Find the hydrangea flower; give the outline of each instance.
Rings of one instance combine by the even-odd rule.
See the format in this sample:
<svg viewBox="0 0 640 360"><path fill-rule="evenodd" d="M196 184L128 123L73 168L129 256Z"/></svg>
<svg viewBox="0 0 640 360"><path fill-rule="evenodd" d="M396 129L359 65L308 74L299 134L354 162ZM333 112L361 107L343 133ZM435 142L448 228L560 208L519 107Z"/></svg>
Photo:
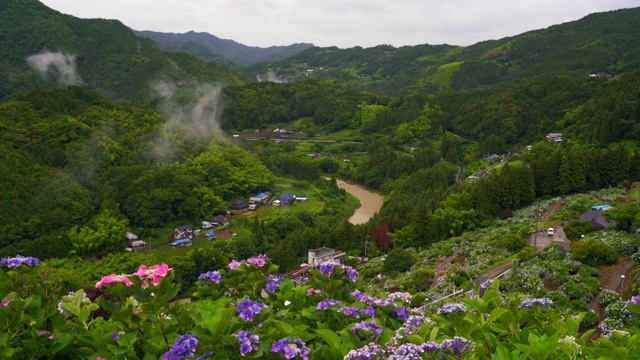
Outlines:
<svg viewBox="0 0 640 360"><path fill-rule="evenodd" d="M247 263L253 264L259 267L263 267L266 263L267 258L266 255L262 254L260 254L256 257L254 257L247 259Z"/></svg>
<svg viewBox="0 0 640 360"><path fill-rule="evenodd" d="M17 255L12 258L9 257L0 259L0 266L6 266L9 268L17 267L21 265L34 266L38 266L40 262L39 258L31 257L26 257L21 255Z"/></svg>
<svg viewBox="0 0 640 360"><path fill-rule="evenodd" d="M365 309L361 309L360 312L361 313L365 314L373 318L374 316L375 318L375 309L372 307L368 307Z"/></svg>
<svg viewBox="0 0 640 360"><path fill-rule="evenodd" d="M353 307L345 307L341 308L337 311L347 316L352 316L357 319L361 318L360 317L358 311L360 309Z"/></svg>
<svg viewBox="0 0 640 360"><path fill-rule="evenodd" d="M438 314L449 313L453 313L459 311L464 312L468 311L465 305L461 303L449 303L444 305L436 311Z"/></svg>
<svg viewBox="0 0 640 360"><path fill-rule="evenodd" d="M410 315L409 311L407 308L403 307L400 307L393 312L399 319L403 320L403 321L408 319Z"/></svg>
<svg viewBox="0 0 640 360"><path fill-rule="evenodd" d="M371 360L376 358L381 357L383 352L379 345L374 343L370 343L359 349L352 350L345 356L344 360Z"/></svg>
<svg viewBox="0 0 640 360"><path fill-rule="evenodd" d="M422 355L425 351L422 345L417 345L410 343L406 343L401 345L396 349L392 355L387 358L390 360L422 360Z"/></svg>
<svg viewBox="0 0 640 360"><path fill-rule="evenodd" d="M344 269L351 281L355 283L358 279L359 278L359 274L357 271L357 270L350 266L344 265L342 265L343 270Z"/></svg>
<svg viewBox="0 0 640 360"><path fill-rule="evenodd" d="M469 353L473 351L475 347L475 343L463 337L456 336L452 339L446 339L441 343L440 348L442 350L442 354L459 358L463 357L467 353Z"/></svg>
<svg viewBox="0 0 640 360"><path fill-rule="evenodd" d="M307 360L310 350L302 340L298 338L292 341L291 338L284 338L277 341L272 345L271 351L278 353L283 353L286 359L292 359L297 356L299 356L303 359Z"/></svg>
<svg viewBox="0 0 640 360"><path fill-rule="evenodd" d="M219 284L221 280L222 276L222 274L218 271L208 271L208 272L200 274L198 278L199 281L203 281L203 283L208 284L214 283Z"/></svg>
<svg viewBox="0 0 640 360"><path fill-rule="evenodd" d="M640 305L640 295L636 296L634 296L629 299L626 303L627 307L629 305Z"/></svg>
<svg viewBox="0 0 640 360"><path fill-rule="evenodd" d="M133 274L143 280L141 287L145 290L148 286L147 280L151 280L152 284L156 286L160 284L162 278L166 276L171 269L167 264L164 263L160 265L154 265L148 268L146 265L141 265L138 270L138 271Z"/></svg>
<svg viewBox="0 0 640 360"><path fill-rule="evenodd" d="M366 333L370 333L372 338L379 337L382 333L382 329L375 321L365 322L367 321L362 321L355 324L352 328L353 333L358 334L359 330L361 336L363 336L362 331Z"/></svg>
<svg viewBox="0 0 640 360"><path fill-rule="evenodd" d="M193 358L197 349L198 345L198 339L199 339L197 335L186 334L179 337L175 342L172 348L163 355L162 358L164 360L180 360L184 356L191 358Z"/></svg>
<svg viewBox="0 0 640 360"><path fill-rule="evenodd" d="M50 331L44 330L40 330L38 334L40 336L44 336L49 335L48 337L49 339L53 339L55 338L54 333L53 335Z"/></svg>
<svg viewBox="0 0 640 360"><path fill-rule="evenodd" d="M96 284L96 288L101 288L105 285L112 284L116 284L123 283L127 286L132 286L133 284L129 278L128 277L129 275L122 274L120 275L113 274L102 277Z"/></svg>
<svg viewBox="0 0 640 360"><path fill-rule="evenodd" d="M267 279L270 282L266 285L266 289L270 292L274 292L278 289L282 282L282 280L279 276L275 275L269 275Z"/></svg>
<svg viewBox="0 0 640 360"><path fill-rule="evenodd" d="M330 262L326 262L328 263L324 263L319 266L319 270L321 274L331 275L333 273L334 269L334 264Z"/></svg>
<svg viewBox="0 0 640 360"><path fill-rule="evenodd" d="M236 315L243 319L245 321L254 321L255 315L260 313L264 309L268 307L267 305L248 299L245 299L237 305L237 310Z"/></svg>
<svg viewBox="0 0 640 360"><path fill-rule="evenodd" d="M337 300L333 299L326 299L318 303L317 308L317 310L326 310L330 305L333 306L337 306L341 303Z"/></svg>
<svg viewBox="0 0 640 360"><path fill-rule="evenodd" d="M258 336L248 331L243 330L238 333L233 335L237 337L240 343L240 354L243 356L250 352L254 350L258 350L258 345L260 341Z"/></svg>
<svg viewBox="0 0 640 360"><path fill-rule="evenodd" d="M322 296L324 293L324 291L319 289L317 290L313 288L309 288L308 290L307 288L307 296L311 296L315 294L316 295Z"/></svg>
<svg viewBox="0 0 640 360"><path fill-rule="evenodd" d="M533 306L545 306L553 303L554 302L550 299L546 298L536 298L532 299L526 299L522 301L518 307L518 309L527 308L529 308Z"/></svg>
<svg viewBox="0 0 640 360"><path fill-rule="evenodd" d="M235 270L242 264L234 259L228 264L228 268L231 270Z"/></svg>

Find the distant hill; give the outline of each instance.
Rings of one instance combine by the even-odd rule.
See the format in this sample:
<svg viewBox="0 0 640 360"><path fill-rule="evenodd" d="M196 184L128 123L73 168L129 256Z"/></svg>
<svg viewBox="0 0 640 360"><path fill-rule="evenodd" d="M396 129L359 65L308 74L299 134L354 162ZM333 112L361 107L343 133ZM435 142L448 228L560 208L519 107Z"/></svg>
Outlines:
<svg viewBox="0 0 640 360"><path fill-rule="evenodd" d="M190 31L186 33L167 33L148 31L138 31L137 33L152 39L162 50L175 52L176 51L189 53L226 66L238 65L243 66L268 61L275 61L287 58L314 46L313 44L303 43L298 43L286 46L273 46L265 48L248 46L244 45L232 40L222 39L205 32L198 32Z"/></svg>
<svg viewBox="0 0 640 360"><path fill-rule="evenodd" d="M159 81L178 82L196 79L234 84L243 84L245 79L222 66L207 62L194 56L165 53L150 39L138 36L119 21L99 19L81 19L59 13L34 0L2 0L0 4L0 78L0 101L8 99L20 93L37 88L84 84L115 100L147 100L153 85Z"/></svg>
<svg viewBox="0 0 640 360"><path fill-rule="evenodd" d="M267 62L247 67L242 69L249 77L274 72L277 76L291 81L308 78L325 78L334 77L346 84L355 88L388 95L398 95L412 93L435 93L443 91L472 89L502 84L517 84L528 79L568 74L587 75L600 72L613 75L640 68L640 27L636 26L640 15L640 8L632 8L589 15L579 20L496 40L486 41L465 47L445 45L421 45L396 48L387 44L365 49L360 47L341 49L335 47L323 48L311 48L284 60Z"/></svg>

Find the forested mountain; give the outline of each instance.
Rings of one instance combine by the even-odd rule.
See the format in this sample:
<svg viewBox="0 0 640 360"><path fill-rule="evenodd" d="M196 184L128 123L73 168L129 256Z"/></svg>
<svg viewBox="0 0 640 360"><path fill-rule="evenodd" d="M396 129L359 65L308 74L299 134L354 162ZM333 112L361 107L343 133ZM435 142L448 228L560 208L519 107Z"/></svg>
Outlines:
<svg viewBox="0 0 640 360"><path fill-rule="evenodd" d="M639 7L589 15L580 20L497 40L486 41L465 47L445 45L424 45L396 48L386 45L365 49L358 47L349 49L327 48L312 48L282 61L254 65L243 70L248 74L263 74L270 71L288 80L334 77L354 88L376 92L380 94L396 95L412 93L435 93L443 91L471 89L501 84L517 84L526 80L555 75L587 75L600 72L613 75L640 68L640 31L636 25L640 12Z"/></svg>
<svg viewBox="0 0 640 360"><path fill-rule="evenodd" d="M26 90L61 85L86 85L115 100L147 100L154 84L160 81L175 82L198 79L237 84L243 82L242 78L224 67L204 61L193 56L175 55L164 53L150 39L138 36L131 30L118 21L97 19L80 19L60 13L45 6L37 0L4 0L0 5L0 100L5 100Z"/></svg>
<svg viewBox="0 0 640 360"><path fill-rule="evenodd" d="M165 51L177 52L183 52L198 56L206 60L233 67L249 65L261 62L285 59L313 46L312 44L304 43L299 43L286 46L272 46L265 48L244 45L232 40L222 39L205 32L197 32L191 31L184 33L166 33L150 31L137 31L138 34L153 39L160 48Z"/></svg>

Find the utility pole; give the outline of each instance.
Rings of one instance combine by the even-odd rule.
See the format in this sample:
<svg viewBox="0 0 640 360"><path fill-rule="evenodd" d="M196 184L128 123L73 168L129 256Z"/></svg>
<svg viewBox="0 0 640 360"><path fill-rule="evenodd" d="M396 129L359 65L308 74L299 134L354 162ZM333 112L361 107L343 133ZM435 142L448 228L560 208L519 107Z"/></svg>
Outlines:
<svg viewBox="0 0 640 360"><path fill-rule="evenodd" d="M533 252L535 253L537 244L537 239L539 222L540 218L539 203L536 207L535 211L536 213L536 225L534 237L534 248Z"/></svg>
<svg viewBox="0 0 640 360"><path fill-rule="evenodd" d="M365 252L364 256L366 260L367 257L367 251L369 239L369 235L366 236L365 245Z"/></svg>

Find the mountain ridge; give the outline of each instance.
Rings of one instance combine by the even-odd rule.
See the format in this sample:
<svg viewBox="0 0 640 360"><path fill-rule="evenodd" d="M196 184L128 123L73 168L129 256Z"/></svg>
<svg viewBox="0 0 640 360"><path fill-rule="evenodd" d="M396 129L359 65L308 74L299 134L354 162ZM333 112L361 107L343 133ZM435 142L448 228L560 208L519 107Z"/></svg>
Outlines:
<svg viewBox="0 0 640 360"><path fill-rule="evenodd" d="M166 51L184 51L227 66L245 66L260 62L278 60L286 58L315 45L308 43L296 43L284 46L272 46L264 48L262 47L245 45L230 39L223 39L206 32L201 32L189 31L185 33L169 33L144 30L135 32L138 34L150 38L155 41L160 48ZM209 50L212 53L208 56L197 55L203 51L199 47Z"/></svg>

